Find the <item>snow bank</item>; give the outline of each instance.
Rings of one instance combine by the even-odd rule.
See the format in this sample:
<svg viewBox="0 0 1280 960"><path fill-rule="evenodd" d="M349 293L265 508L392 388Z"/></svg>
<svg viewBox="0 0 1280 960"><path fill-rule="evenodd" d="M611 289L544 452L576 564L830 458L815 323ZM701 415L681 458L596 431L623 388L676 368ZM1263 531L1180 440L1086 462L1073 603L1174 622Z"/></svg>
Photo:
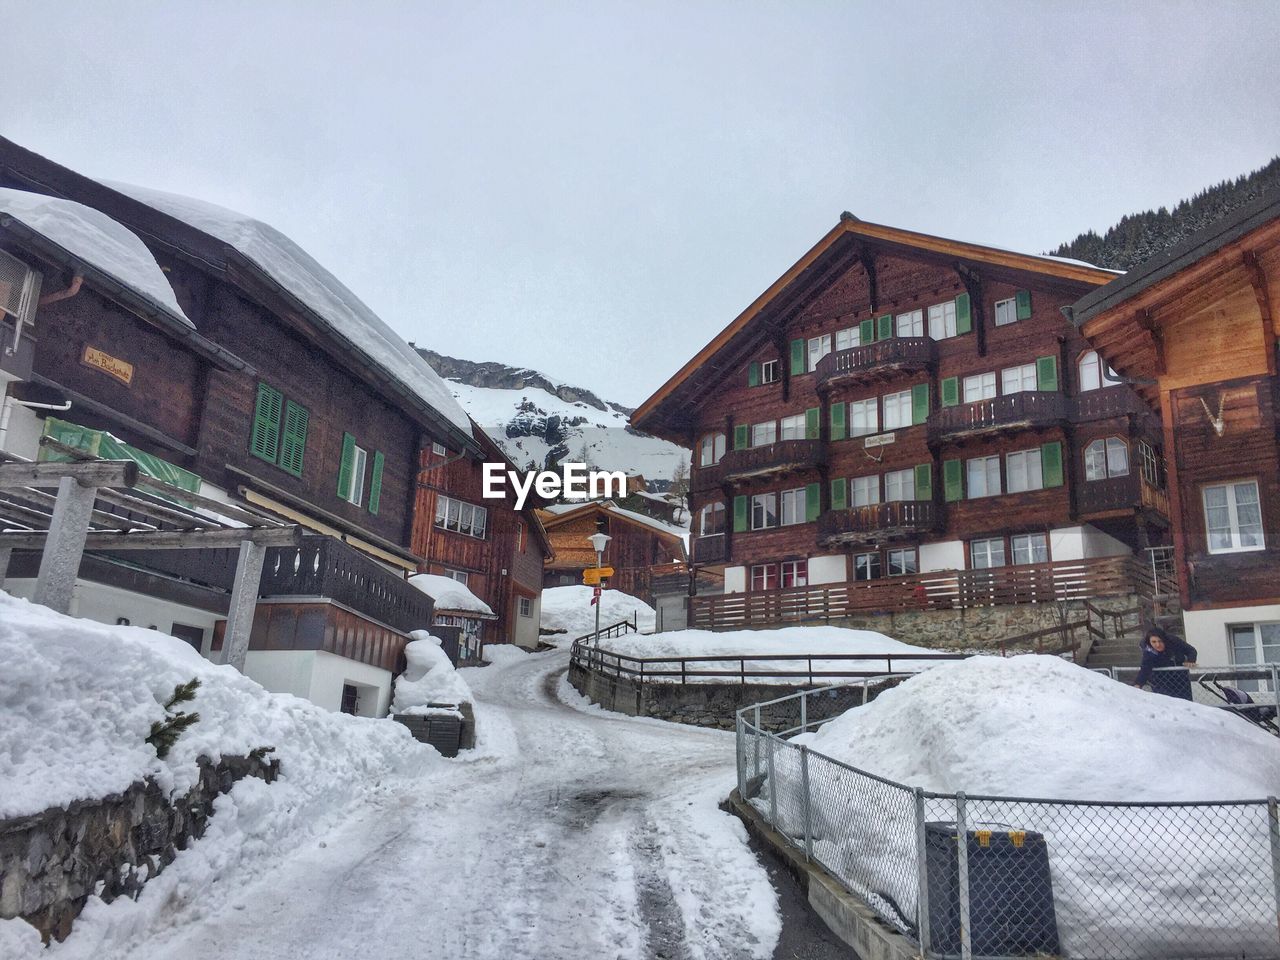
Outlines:
<svg viewBox="0 0 1280 960"><path fill-rule="evenodd" d="M540 631L563 630L567 633L549 638L555 641L572 640L595 631L596 607L590 603L594 588L582 585L571 585L544 589L541 602ZM653 608L639 599L617 590L605 589L601 597L600 623L602 627L637 616L640 633L650 633L655 628L656 614Z"/></svg>
<svg viewBox="0 0 1280 960"><path fill-rule="evenodd" d="M441 648L439 639L424 631L415 631L409 635L414 639L404 647L407 665L403 674L396 680L391 712L395 714L426 714L432 712L428 704L458 704L472 702L472 694L467 684L458 674L448 656Z"/></svg>
<svg viewBox="0 0 1280 960"><path fill-rule="evenodd" d="M493 616L493 611L487 604L470 591L467 586L449 577L431 574L419 574L409 578L409 583L432 598L436 611L464 611Z"/></svg>
<svg viewBox="0 0 1280 960"><path fill-rule="evenodd" d="M135 234L100 211L76 202L0 187L0 215L12 217L82 261L95 267L188 327L194 327L177 302L173 289L149 250Z"/></svg>

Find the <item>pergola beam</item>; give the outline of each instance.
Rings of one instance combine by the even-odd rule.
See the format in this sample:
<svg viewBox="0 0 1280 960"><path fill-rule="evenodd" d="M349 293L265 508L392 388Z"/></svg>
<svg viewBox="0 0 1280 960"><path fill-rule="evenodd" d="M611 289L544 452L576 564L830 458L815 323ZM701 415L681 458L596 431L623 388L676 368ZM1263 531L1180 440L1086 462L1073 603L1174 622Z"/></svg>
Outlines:
<svg viewBox="0 0 1280 960"><path fill-rule="evenodd" d="M0 464L0 491L28 487L61 490L62 479L69 476L82 487L107 487L130 488L136 484L138 477L138 465L131 461L94 461L79 463L33 463L11 462Z"/></svg>
<svg viewBox="0 0 1280 960"><path fill-rule="evenodd" d="M263 547L301 546L304 530L299 525L284 526L248 528L227 528L171 531L166 530L122 532L98 531L86 533L83 549L93 551L112 551L175 549L232 549L247 541ZM28 532L0 532L0 549L35 550L47 549L46 544L52 536L51 531L32 531Z"/></svg>

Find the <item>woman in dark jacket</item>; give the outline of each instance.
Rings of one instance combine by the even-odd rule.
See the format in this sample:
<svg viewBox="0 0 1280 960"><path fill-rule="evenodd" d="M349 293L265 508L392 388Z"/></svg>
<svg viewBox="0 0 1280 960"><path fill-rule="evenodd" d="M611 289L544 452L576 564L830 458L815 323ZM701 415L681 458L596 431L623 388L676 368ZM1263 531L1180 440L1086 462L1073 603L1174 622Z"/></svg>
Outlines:
<svg viewBox="0 0 1280 960"><path fill-rule="evenodd" d="M1141 667L1133 685L1141 688L1150 682L1152 692L1192 700L1189 674L1183 671L1169 671L1155 672L1157 668L1178 667L1195 667L1197 659L1197 651L1193 646L1158 627L1152 626L1144 630L1144 638L1141 644L1142 654Z"/></svg>

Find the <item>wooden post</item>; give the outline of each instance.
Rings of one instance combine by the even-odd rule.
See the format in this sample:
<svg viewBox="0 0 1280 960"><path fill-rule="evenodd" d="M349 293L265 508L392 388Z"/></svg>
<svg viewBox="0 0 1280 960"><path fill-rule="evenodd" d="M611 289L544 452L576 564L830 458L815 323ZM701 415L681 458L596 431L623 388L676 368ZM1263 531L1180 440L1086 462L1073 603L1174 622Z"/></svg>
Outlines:
<svg viewBox="0 0 1280 960"><path fill-rule="evenodd" d="M265 556L265 547L245 539L240 545L227 625L224 640L224 662L243 672L248 649Z"/></svg>
<svg viewBox="0 0 1280 960"><path fill-rule="evenodd" d="M50 523L49 532L43 548L33 600L60 613L69 614L74 592L75 583L89 530L97 486L82 486L73 476L64 476L59 480L58 492Z"/></svg>
<svg viewBox="0 0 1280 960"><path fill-rule="evenodd" d="M11 557L11 548L5 547L0 547L0 589L3 589L9 564Z"/></svg>

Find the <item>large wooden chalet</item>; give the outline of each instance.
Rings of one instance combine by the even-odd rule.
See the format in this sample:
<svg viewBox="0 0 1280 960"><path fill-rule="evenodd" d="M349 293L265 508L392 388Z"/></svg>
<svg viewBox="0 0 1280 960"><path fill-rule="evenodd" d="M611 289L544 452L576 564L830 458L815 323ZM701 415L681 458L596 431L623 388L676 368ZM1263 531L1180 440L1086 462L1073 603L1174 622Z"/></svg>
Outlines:
<svg viewBox="0 0 1280 960"><path fill-rule="evenodd" d="M1274 662L1280 655L1280 377L1277 373L1280 320L1280 200L1263 197L1078 301L1071 317L1094 347L1120 374L1134 379L1144 400L1160 412L1167 451L1173 538L1186 634L1207 664Z"/></svg>
<svg viewBox="0 0 1280 960"><path fill-rule="evenodd" d="M1160 424L1137 393L1113 377L1061 310L1116 275L1089 265L950 240L858 220L849 214L634 413L635 427L692 448L693 563L724 575L725 596L692 598L691 627L840 617L860 612L1010 605L1132 592L1133 555L1165 540L1168 524Z"/></svg>

